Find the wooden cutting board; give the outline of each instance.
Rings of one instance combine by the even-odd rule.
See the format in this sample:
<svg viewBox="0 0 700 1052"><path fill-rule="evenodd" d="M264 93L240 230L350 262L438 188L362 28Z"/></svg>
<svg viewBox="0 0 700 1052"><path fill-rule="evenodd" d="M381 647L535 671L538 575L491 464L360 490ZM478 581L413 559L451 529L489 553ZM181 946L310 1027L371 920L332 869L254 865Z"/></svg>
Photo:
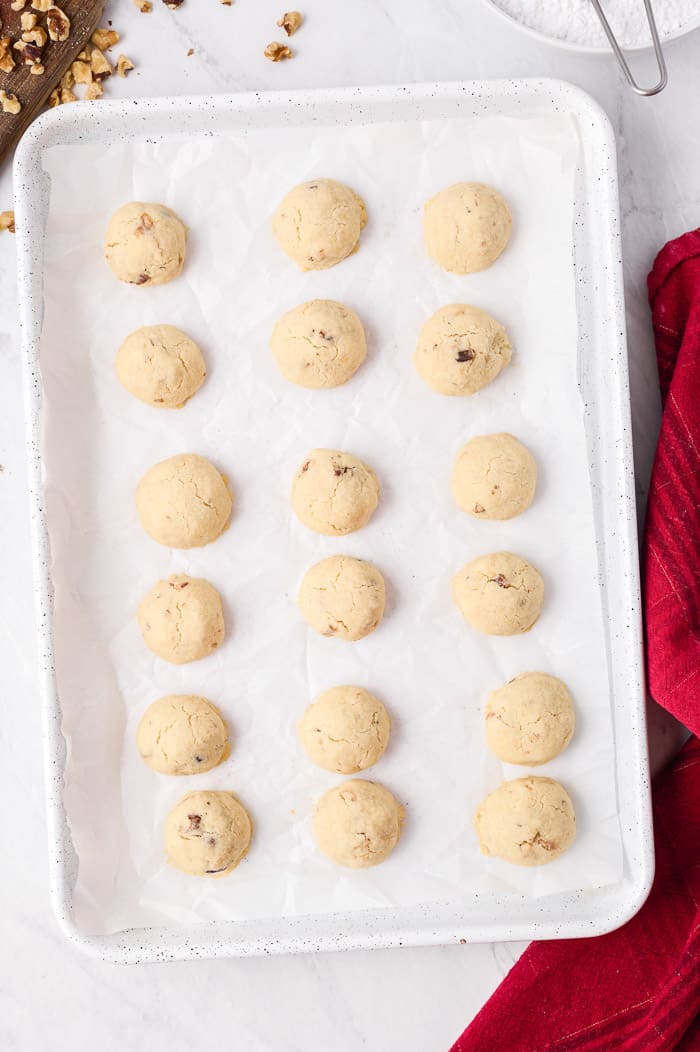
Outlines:
<svg viewBox="0 0 700 1052"><path fill-rule="evenodd" d="M46 69L42 75L33 75L17 51L12 50L17 64L9 73L0 71L0 88L17 96L23 107L18 114L0 113L0 165L4 161L24 131L43 108L49 95L100 23L103 13L105 0L59 0L58 5L71 21L69 37L63 42L49 40L43 51L42 63ZM0 0L1 36L10 36L13 42L21 37L20 12L12 11L11 0ZM47 15L30 8L31 0L27 0L24 10L37 14L38 24L46 28Z"/></svg>

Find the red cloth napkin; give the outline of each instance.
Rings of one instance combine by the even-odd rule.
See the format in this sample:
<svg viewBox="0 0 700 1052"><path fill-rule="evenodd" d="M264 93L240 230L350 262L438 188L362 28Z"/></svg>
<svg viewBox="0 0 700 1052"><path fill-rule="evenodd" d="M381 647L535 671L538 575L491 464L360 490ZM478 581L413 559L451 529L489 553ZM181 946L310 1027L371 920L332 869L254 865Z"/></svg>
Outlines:
<svg viewBox="0 0 700 1052"><path fill-rule="evenodd" d="M638 914L621 929L599 938L532 944L454 1046L452 1052L566 1052L570 1050L649 1052L674 1049L700 1050L700 741L694 736L654 785L653 802L657 874L649 898ZM700 229L670 242L658 255L648 279L664 413L649 495L643 565L649 694L698 735L700 731Z"/></svg>

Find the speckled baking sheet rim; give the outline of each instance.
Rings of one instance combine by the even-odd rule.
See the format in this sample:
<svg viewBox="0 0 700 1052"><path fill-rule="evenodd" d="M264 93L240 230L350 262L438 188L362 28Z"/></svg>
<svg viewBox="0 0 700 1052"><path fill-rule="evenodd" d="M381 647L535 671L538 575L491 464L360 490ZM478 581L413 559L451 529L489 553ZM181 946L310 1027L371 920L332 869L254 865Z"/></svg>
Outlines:
<svg viewBox="0 0 700 1052"><path fill-rule="evenodd" d="M464 942L590 937L619 927L641 907L652 884L654 864L646 736L640 591L615 141L611 123L596 102L579 89L563 81L526 79L215 96L110 101L56 108L35 121L20 142L14 164L20 319L24 371L34 573L44 723L51 901L58 924L72 943L94 956L119 963ZM217 921L186 927L155 926L96 936L79 930L73 918L72 897L77 861L63 805L62 786L66 755L54 669L49 541L43 503L40 433L41 383L39 352L43 304L43 239L48 207L48 180L41 169L41 151L53 145L125 138L159 139L167 135L218 134L237 128L325 122L341 123L488 115L533 115L560 112L573 114L580 130L583 164L577 176L575 228L575 272L580 332L578 361L587 363L585 382L593 384L584 411L592 465L592 482L614 722L617 785L624 854L623 879L602 889L530 899L520 895L470 894L462 900L411 907L239 922Z"/></svg>

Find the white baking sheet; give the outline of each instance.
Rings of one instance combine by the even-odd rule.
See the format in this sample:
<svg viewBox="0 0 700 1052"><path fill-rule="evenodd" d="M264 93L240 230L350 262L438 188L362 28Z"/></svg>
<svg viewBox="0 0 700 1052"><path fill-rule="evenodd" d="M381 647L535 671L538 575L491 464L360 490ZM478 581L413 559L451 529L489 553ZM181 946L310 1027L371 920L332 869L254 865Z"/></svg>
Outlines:
<svg viewBox="0 0 700 1052"><path fill-rule="evenodd" d="M315 913L458 898L477 891L514 889L532 896L602 886L620 879L622 854L616 803L611 713L581 399L576 382L577 333L572 258L573 176L579 144L574 120L556 116L264 131L147 144L59 146L42 154L52 182L46 249L45 312L41 357L44 391L44 461L55 592L55 653L68 756L64 801L80 864L73 909L80 929L102 932L155 923ZM537 772L560 778L573 795L579 820L578 842L563 858L540 870L523 870L480 856L470 820L477 803L503 777L527 772L501 766L485 749L481 714L488 691L528 668L554 672L570 685L578 707L578 733L566 753ZM405 834L390 861L367 872L341 872L317 853L309 825L313 801L341 778L312 767L296 742L295 724L306 704L321 690L344 681L363 684L383 698L393 717L392 742L383 760L364 775L385 783L407 807ZM236 499L231 528L203 550L170 553L143 535L134 510L133 487L152 463L183 450L210 456L230 478ZM459 300L478 304L506 323L515 347L513 363L492 386L469 400L441 398L421 382L409 361L421 322L440 305ZM338 298L359 311L369 334L369 359L348 386L329 392L306 392L285 383L267 350L270 330L280 313L313 296ZM270 215L282 194L299 180L323 175L345 180L365 198L370 218L359 253L331 271L301 275L278 250L270 233ZM421 205L435 190L465 177L492 183L506 195L514 211L514 239L502 259L484 274L462 277L444 275L424 254L421 233ZM189 878L162 864L162 817L183 792L204 787L233 789L252 812L256 832L249 856L231 877L214 882ZM142 643L133 615L152 582L178 570L207 577L224 596L230 630L223 648L204 662L178 668L154 659ZM209 774L178 780L152 774L136 754L133 735L142 711L156 696L176 692L203 693L221 707L233 731L232 759ZM468 559L505 547L532 559L545 576L548 597L540 622L523 638L487 639L470 630L450 601L450 575ZM448 482L454 453L473 434L508 429L529 444L540 465L540 484L533 508L510 523L475 522L453 507ZM293 519L287 498L292 473L314 445L347 449L373 465L383 486L380 508L367 528L345 539L318 538ZM358 644L320 638L304 626L293 599L306 567L334 551L367 557L383 571L388 584L388 609L380 629ZM166 202L191 227L187 267L180 281L158 289L134 289L117 284L100 256L103 231L111 211L130 198ZM185 410L170 412L143 407L122 390L112 369L116 348L130 330L161 321L181 326L203 345L210 376Z"/></svg>

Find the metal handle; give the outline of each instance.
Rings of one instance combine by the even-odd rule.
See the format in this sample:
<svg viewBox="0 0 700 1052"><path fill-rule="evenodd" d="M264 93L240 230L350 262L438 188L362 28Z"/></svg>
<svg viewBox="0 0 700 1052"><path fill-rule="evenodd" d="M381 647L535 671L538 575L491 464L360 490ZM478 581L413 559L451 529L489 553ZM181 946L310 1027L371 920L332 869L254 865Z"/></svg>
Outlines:
<svg viewBox="0 0 700 1052"><path fill-rule="evenodd" d="M641 96L652 96L658 94L666 85L668 81L667 69L652 7L651 0L644 0L644 3L660 77L655 86L648 88L641 87L635 80L624 53L619 44L605 14L600 0L591 0L614 53L628 83L634 92Z"/></svg>

